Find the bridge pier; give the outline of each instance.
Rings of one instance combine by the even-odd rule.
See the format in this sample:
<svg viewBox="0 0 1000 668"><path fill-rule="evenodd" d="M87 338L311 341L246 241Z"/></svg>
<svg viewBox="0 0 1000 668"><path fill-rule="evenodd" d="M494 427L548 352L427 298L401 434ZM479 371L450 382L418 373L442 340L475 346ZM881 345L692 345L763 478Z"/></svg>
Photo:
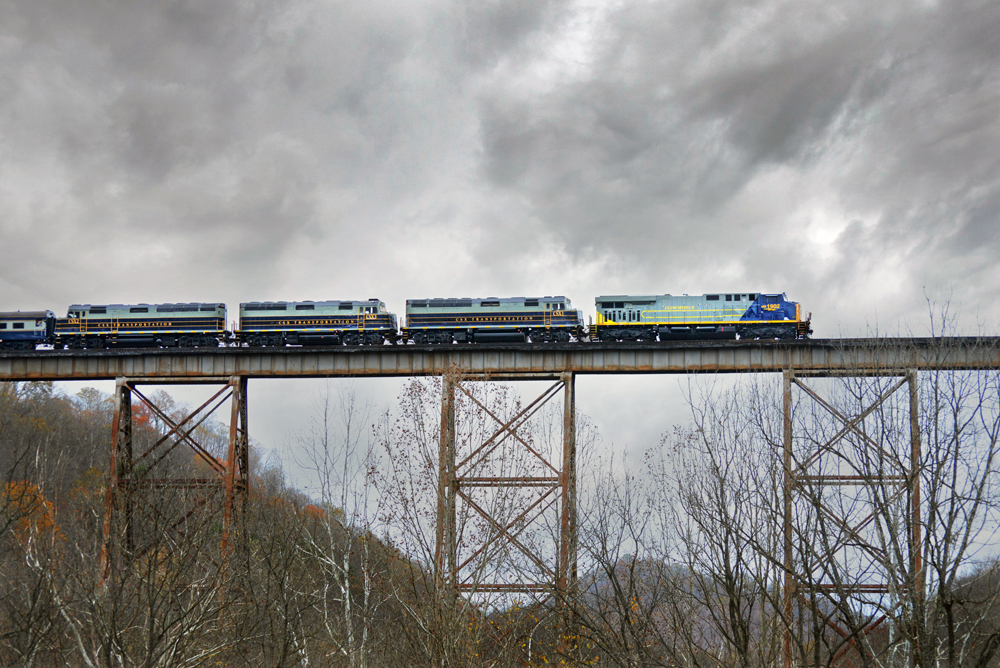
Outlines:
<svg viewBox="0 0 1000 668"><path fill-rule="evenodd" d="M559 611L563 640L560 651L571 651L574 635L570 603L577 586L577 527L575 373L565 372L559 374L540 374L482 378L448 374L443 377L435 563L436 579L441 603L445 610L454 610L459 594L473 595L478 593L527 594L537 597L539 605L553 599ZM483 380L541 380L554 381L545 390L511 418L505 420L494 413L463 385ZM527 423L544 405L561 394L563 400L561 446L557 459L542 453L524 433L528 431ZM476 560L487 559L501 541L534 567L535 579L515 579L502 582L482 581ZM456 446L456 395L460 391L463 399L490 416L496 424L493 432L482 442L471 442L471 451L458 453ZM558 534L555 538L554 563L548 563L519 537L534 523L539 525L553 508L558 512ZM471 492L484 488L533 490L533 500L517 507L517 515L505 506L503 516L495 513L490 505L476 502ZM536 474L507 476L490 475L490 455L501 448L526 451L536 468ZM459 554L458 505L485 523L490 529L480 545L462 545L471 555Z"/></svg>
<svg viewBox="0 0 1000 668"><path fill-rule="evenodd" d="M221 570L225 568L232 545L237 514L243 510L249 491L249 454L247 428L247 379L244 375L226 378L137 378L119 377L116 382L109 467L105 495L105 510L100 568L102 582L106 582L128 563L149 553L156 544L140 538L143 520L152 520L155 525L167 520L168 543L174 545L186 540L186 526L200 508L222 501ZM198 384L221 385L211 398L187 415L172 417L140 390L139 385ZM227 460L220 460L202 442L197 429L228 401L231 403ZM142 495L154 490L198 490L190 508L171 519L165 518L159 510L143 502ZM200 465L209 468L209 477L195 473L189 476L169 477L160 473L168 464L167 457L180 445L194 454L194 469ZM142 421L155 420L163 424L166 434L155 432L142 445L136 440L139 423L137 411Z"/></svg>
<svg viewBox="0 0 1000 668"><path fill-rule="evenodd" d="M921 558L920 466L921 458L917 369L890 370L872 368L851 371L783 370L784 511L784 668L793 668L793 624L796 604L822 616L829 611L814 608L816 597L847 602L879 611L862 628L846 629L829 615L824 624L848 642L829 660L837 663L848 651L867 652L865 637L882 624L897 622L894 616L902 610L904 620L922 606L925 578ZM867 406L861 401L868 393L858 393L850 396L858 410L851 416L805 382L805 378L878 378L899 379L876 388ZM812 513L833 528L834 543L818 546L829 551L829 563L820 563L825 557L814 555L805 544L811 537L797 534L795 521L801 512ZM800 409L811 409L840 426L832 437L795 433L793 389L799 389ZM908 412L908 444L885 442L885 432L869 432L864 422L867 418L882 419L894 409ZM839 515L832 499L842 496L844 487L858 489L850 516ZM885 547L886 535L878 536L880 528L903 532L901 557ZM893 394L908 389L908 398L889 409ZM845 559L848 551L854 551L855 566L837 563L837 552ZM848 578L859 563L866 563L856 582ZM854 441L854 454L838 447L843 440ZM910 647L910 662L912 666L921 648ZM861 498L866 492L870 498L867 507ZM796 447L796 439L809 445ZM898 518L898 526L891 526L892 518ZM795 507L800 498L805 505Z"/></svg>

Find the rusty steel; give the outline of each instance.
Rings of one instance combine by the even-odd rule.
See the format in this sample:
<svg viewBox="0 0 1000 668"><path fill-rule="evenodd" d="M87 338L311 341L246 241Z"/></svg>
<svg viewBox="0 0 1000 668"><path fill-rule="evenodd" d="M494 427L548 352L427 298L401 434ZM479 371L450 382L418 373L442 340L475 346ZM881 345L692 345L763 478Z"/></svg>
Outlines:
<svg viewBox="0 0 1000 668"><path fill-rule="evenodd" d="M527 477L521 476L519 477L466 477L462 479L462 485L468 487L531 487L535 486L542 487L553 487L561 482L559 477Z"/></svg>
<svg viewBox="0 0 1000 668"><path fill-rule="evenodd" d="M246 377L233 377L190 380L174 378L168 380L174 384L222 383L223 387L204 403L176 421L137 388L142 384L164 384L163 379L119 377L116 381L112 427L112 443L105 497L105 511L101 557L101 578L106 582L126 561L140 557L148 551L149 546L137 546L135 541L136 513L165 520L166 528L182 538L186 535L181 527L198 509L221 494L222 498L223 529L221 545L224 563L231 549L233 526L249 492L249 444L247 430ZM231 404L230 428L227 460L221 461L195 439L195 430L228 400ZM216 475L212 477L171 478L156 475L167 455L181 445L186 446L208 465ZM193 507L173 521L167 521L159 510L137 493L141 490L179 490L204 490L193 502ZM145 406L169 429L136 458L133 449L133 401Z"/></svg>
<svg viewBox="0 0 1000 668"><path fill-rule="evenodd" d="M112 442L110 450L108 475L105 490L105 511L103 525L103 538L99 561L102 582L107 582L116 569L117 548L121 548L130 553L134 551L132 524L133 516L129 497L131 488L121 474L132 469L131 454L131 391L124 379L118 379L113 399L114 405L114 412L112 424Z"/></svg>
<svg viewBox="0 0 1000 668"><path fill-rule="evenodd" d="M224 516L222 546L224 558L228 558L237 500L238 495L242 506L239 510L244 510L249 491L249 440L247 426L247 377L234 376L230 381L232 393L229 444L227 450L228 460L223 474L225 491L224 500Z"/></svg>
<svg viewBox="0 0 1000 668"><path fill-rule="evenodd" d="M459 498L495 530L491 541L505 540L532 561L548 578L548 582L503 583L503 591L537 591L540 586L549 593L565 595L575 583L576 570L575 501L575 442L574 375L567 372L507 421L493 413L474 396L463 388L463 383L485 380L480 376L455 378L451 374L444 377L442 404L439 473L438 516L436 533L435 564L440 586L461 591L496 591L495 584L473 583L460 581L460 570L489 546L479 546L463 564L457 563L456 527L456 502ZM563 452L558 465L547 460L518 434L518 429L561 391L564 396ZM463 489L476 487L504 487L541 488L547 490L516 518L506 524L491 516L490 512L474 501ZM498 428L461 461L456 461L455 436L455 391L460 391L475 405L498 424ZM513 476L463 475L461 471L474 468L507 442L526 450L552 473L541 476ZM517 535L557 500L561 502L561 521L556 563L549 566L517 539ZM549 502L540 508L544 499Z"/></svg>
<svg viewBox="0 0 1000 668"><path fill-rule="evenodd" d="M441 416L438 503L435 555L435 569L442 605L453 608L457 594L500 593L541 595L545 600L555 599L562 610L563 640L571 638L574 620L570 617L568 602L577 585L575 377L571 371L556 376L546 373L533 374L529 379L555 381L509 419L502 419L462 386L466 383L496 379L492 377L444 375ZM530 561L537 570L534 581L487 582L462 579L464 570L487 553L499 541L504 541ZM518 432L544 405L561 393L563 397L562 447L559 462L549 461ZM456 462L456 391L462 392L474 406L499 425L480 443L474 443L470 454ZM467 490L484 487L537 489L541 492L513 518L500 520L473 498ZM502 447L522 448L541 465L542 475L502 476L484 475L480 469L489 465L489 456ZM531 525L540 521L557 503L560 520L554 563L549 563L520 540L519 536ZM491 534L459 564L456 530L457 504L459 500L491 528ZM559 650L566 652L573 650L563 641Z"/></svg>
<svg viewBox="0 0 1000 668"><path fill-rule="evenodd" d="M532 585L528 584L481 583L476 585L466 584L460 585L460 591L468 593L476 592L491 593L501 592L520 593L540 593L547 594L551 592L551 586L543 584Z"/></svg>
<svg viewBox="0 0 1000 668"><path fill-rule="evenodd" d="M455 442L455 379L450 374L443 377L439 451L439 474L438 503L436 523L435 566L435 581L439 597L445 609L454 609L454 594L459 584L458 579L456 523Z"/></svg>
<svg viewBox="0 0 1000 668"><path fill-rule="evenodd" d="M786 623L783 646L784 668L793 668L792 637L793 601L798 600L807 607L812 605L808 592L822 592L828 596L859 594L891 594L892 588L889 582L805 582L796 575L793 522L794 518L793 499L796 494L810 494L808 483L841 486L877 485L891 490L885 500L894 501L908 495L911 506L909 554L911 573L917 574L912 583L915 602L922 601L924 582L920 561L920 501L919 478L920 457L919 412L917 389L918 371L915 367L904 369L877 368L848 370L838 369L784 369L783 376L784 461L783 501L784 505L784 612ZM807 470L826 454L837 454L836 445L850 432L868 447L885 453L881 446L860 429L859 425L905 385L909 390L910 459L905 465L900 462L898 474L865 475L810 475ZM845 415L803 382L801 378L885 377L900 377L899 381L880 393L872 403L854 417ZM817 445L812 453L799 463L795 462L793 447L792 387L798 387L806 398L820 406L843 425L831 439ZM828 549L831 555L849 543L884 561L886 556L879 547L867 541L859 532L875 520L875 510L853 524L842 518L818 498L810 498L811 506L832 521L844 534ZM866 627L866 634L889 618L887 613ZM826 624L846 638L849 634L829 619ZM818 565L806 563L802 567L806 572ZM849 650L847 646L838 653L838 658ZM920 368L944 368L933 366Z"/></svg>
<svg viewBox="0 0 1000 668"><path fill-rule="evenodd" d="M561 510L556 594L562 615L559 654L576 659L578 627L573 601L577 590L578 574L577 552L578 548L576 477L576 424L575 401L575 379L572 373L565 373L563 377L565 391L563 410L563 458L560 475Z"/></svg>
<svg viewBox="0 0 1000 668"><path fill-rule="evenodd" d="M795 580L793 576L794 564L793 502L792 497L793 473L793 432L791 382L792 376L787 370L783 375L783 513L784 520L783 533L783 564L784 570L783 599L784 617L786 625L783 641L783 668L793 668L792 645L793 600L798 596Z"/></svg>
<svg viewBox="0 0 1000 668"><path fill-rule="evenodd" d="M321 348L295 347L278 348L138 349L117 350L5 351L0 354L0 380L88 380L128 378L228 378L236 375L254 378L297 377L364 377L442 375L456 367L464 374L489 375L493 380L556 377L565 372L583 374L780 372L793 367L801 378L815 372L824 375L841 372L850 375L860 369L869 374L899 375L907 369L963 370L1000 368L1000 338L954 338L818 339L795 341L723 341L545 344L459 344L443 346L411 345Z"/></svg>

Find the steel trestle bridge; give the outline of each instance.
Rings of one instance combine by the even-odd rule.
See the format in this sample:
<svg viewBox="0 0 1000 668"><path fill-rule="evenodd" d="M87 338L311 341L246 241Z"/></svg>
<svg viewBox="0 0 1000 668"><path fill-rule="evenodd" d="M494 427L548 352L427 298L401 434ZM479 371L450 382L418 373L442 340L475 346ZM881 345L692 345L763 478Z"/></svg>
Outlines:
<svg viewBox="0 0 1000 668"><path fill-rule="evenodd" d="M142 509L137 497L139 490L159 486L202 490L195 505L222 504L224 556L240 538L239 517L250 490L247 379L283 378L439 376L443 377L434 571L442 609L453 609L455 596L487 592L521 592L556 602L563 616L564 651L572 655L573 622L570 602L577 583L577 532L575 376L584 374L782 373L783 381L783 423L784 456L785 616L794 619L792 607L810 601L810 592L828 591L822 583L809 585L796 571L793 528L795 498L817 484L882 486L910 506L908 581L915 601L923 597L924 579L921 561L920 434L917 378L920 371L1000 370L1000 337L821 339L790 341L689 341L625 343L397 345L321 348L242 348L0 351L0 381L54 381L115 380L113 432L106 489L102 577L110 578L129 561L144 554L133 538ZM809 467L824 453L836 453L837 443L849 433L879 448L863 431L863 420L897 392L908 395L909 435L894 469L869 480L813 474ZM484 409L496 423L494 433L463 461L456 458L456 397L477 401L464 387L469 383L490 380L509 381L524 380L547 381L546 389L508 422ZM519 550L539 568L534 581L482 582L467 580L456 534L457 505L480 514L493 531L488 543L505 542L512 550ZM543 404L560 395L563 401L562 451L544 462L546 475L509 477L483 475L490 463L469 461L502 448L531 448L518 431ZM536 491L559 515L553 562L548 563L518 540L524 524L539 520L526 510L513 524L492 515L472 499L473 490L485 487L519 487ZM810 383L816 377L885 377L889 383L871 405L845 416ZM829 414L842 428L832 441L821 444L803 467L794 448L793 397ZM219 387L214 396L186 417L170 416L138 388L143 385L205 384ZM200 480L150 476L147 466L159 461L157 448L170 449L183 442L210 465L214 475ZM195 441L197 427L228 401L230 436L225 460ZM143 454L132 449L132 406L144 405L166 424L169 432ZM840 521L861 549L876 553L878 546L865 544L844 517ZM857 591L888 592L889 572L885 583L859 582ZM784 666L792 666L791 628L786 630ZM179 531L191 511L168 528Z"/></svg>
<svg viewBox="0 0 1000 668"><path fill-rule="evenodd" d="M785 370L830 372L884 369L957 370L1000 368L1000 337L954 338L822 339L791 341L723 341L618 343L614 342L522 345L496 344L411 345L322 348L244 348L69 350L0 353L0 380L93 380L122 378L173 379L312 377L379 377L440 375L454 369L466 375L530 379L534 375L582 374L747 373L781 372Z"/></svg>

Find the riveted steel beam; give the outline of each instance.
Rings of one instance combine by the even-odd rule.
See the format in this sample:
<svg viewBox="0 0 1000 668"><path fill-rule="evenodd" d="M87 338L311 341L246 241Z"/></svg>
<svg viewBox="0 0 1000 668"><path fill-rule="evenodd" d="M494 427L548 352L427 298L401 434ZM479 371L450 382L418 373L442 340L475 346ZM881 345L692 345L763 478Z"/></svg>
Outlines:
<svg viewBox="0 0 1000 668"><path fill-rule="evenodd" d="M222 554L224 568L231 550L236 515L243 509L249 489L249 469L247 419L247 380L245 376L194 378L118 378L115 391L110 460L105 496L104 536L101 554L101 578L105 583L128 561L143 557L153 545L143 547L135 540L143 517L154 520L144 524L164 526L183 541L187 539L182 528L198 509L221 497L223 509ZM164 382L189 384L222 384L222 388L196 409L183 416L172 416L158 406L138 388L145 384L164 384ZM220 459L197 441L196 432L227 400L231 406L230 437L225 461ZM172 478L160 473L169 454L181 445L190 448L196 459L209 467L214 475L210 477ZM193 501L194 507L175 519L165 517L157 506L143 497L147 494L165 490L191 490L200 492ZM135 449L134 412L140 408L164 424L163 431L145 450Z"/></svg>
<svg viewBox="0 0 1000 668"><path fill-rule="evenodd" d="M794 603L825 617L812 594L819 594L843 606L848 599L867 608L873 614L871 622L849 634L828 615L823 623L845 639L845 644L834 655L833 662L852 649L863 652L871 651L857 642L885 622L904 605L899 593L900 568L908 568L911 605L920 606L924 596L924 576L921 562L920 487L921 446L919 424L918 375L916 368L893 370L884 368L814 371L785 370L783 374L784 463L783 499L784 511L784 619L783 668L793 668ZM872 391L876 396L852 396L849 415L801 380L805 377L863 378L872 377L885 378L884 385ZM910 391L905 405L908 412L909 444L895 442L904 434L896 432L883 443L877 441L863 427L865 419L877 414L892 396L906 388ZM796 498L805 498L809 511L825 521L832 534L825 539L823 554L804 557L803 541L814 542L814 537L795 534ZM862 533L876 521L876 513L902 516L901 530L908 540L903 557L888 554L878 543ZM810 408L830 416L839 427L832 437L812 433L799 435L805 446L797 452L794 413L796 406L808 414ZM852 460L848 450L840 447L847 436L854 439L856 448L879 464L872 470L856 464L853 474L810 473L814 467L831 466L835 472L839 462ZM846 506L852 517L843 516L844 509L833 508L831 489L847 487L879 491L869 503L858 497ZM849 566L823 568L841 559L848 548L869 557L875 567L852 581ZM912 666L920 649L914 645L909 653ZM793 402L793 389L797 389L800 403ZM830 573L837 573L833 581L827 581ZM909 505L909 517L902 511ZM896 383L888 377L900 377Z"/></svg>

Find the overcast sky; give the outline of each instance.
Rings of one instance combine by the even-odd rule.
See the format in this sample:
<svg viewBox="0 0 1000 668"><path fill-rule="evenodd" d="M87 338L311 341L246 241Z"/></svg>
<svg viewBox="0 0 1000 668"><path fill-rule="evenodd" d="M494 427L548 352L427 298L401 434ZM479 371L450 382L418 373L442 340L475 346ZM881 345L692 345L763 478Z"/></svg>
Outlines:
<svg viewBox="0 0 1000 668"><path fill-rule="evenodd" d="M926 295L961 314L961 331L998 333L1000 297L1000 4L994 0L940 2L845 0L607 2L479 1L75 2L14 0L0 3L0 309L65 309L72 302L226 301L233 320L240 300L381 298L399 313L407 297L565 294L589 315L595 294L784 291L813 315L817 337L867 331L927 333Z"/></svg>

